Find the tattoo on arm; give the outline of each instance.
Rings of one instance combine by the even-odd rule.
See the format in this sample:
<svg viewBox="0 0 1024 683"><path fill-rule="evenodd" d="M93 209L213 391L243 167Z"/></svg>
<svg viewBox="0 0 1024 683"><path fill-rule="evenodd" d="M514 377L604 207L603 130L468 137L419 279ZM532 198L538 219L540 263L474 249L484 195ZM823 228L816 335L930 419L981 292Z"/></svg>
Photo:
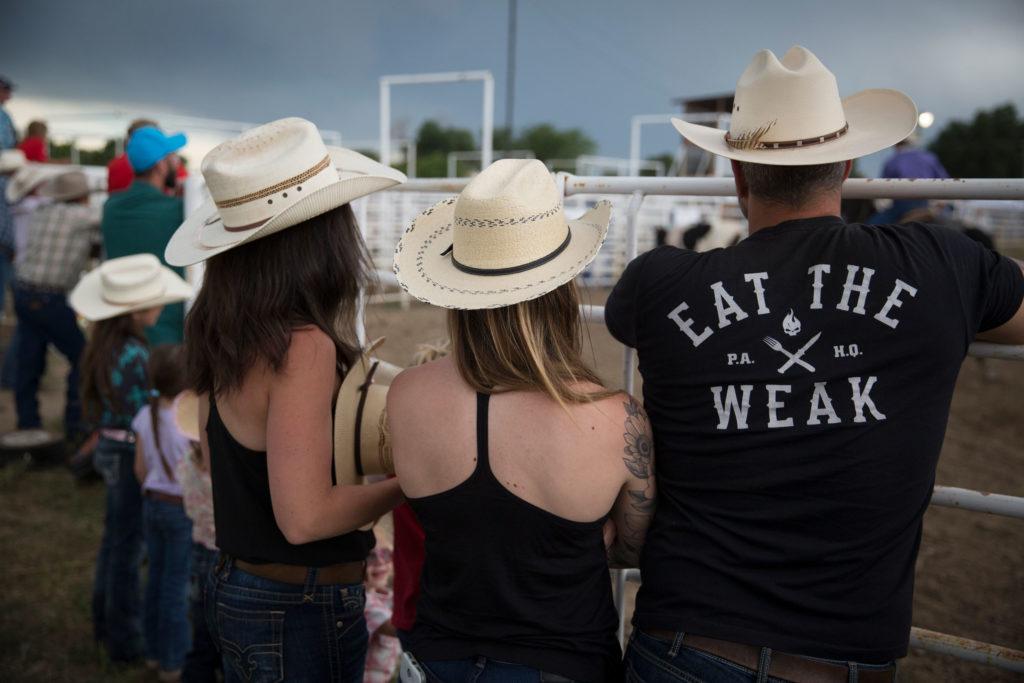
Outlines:
<svg viewBox="0 0 1024 683"><path fill-rule="evenodd" d="M624 528L617 529L618 537L610 549L609 556L613 564L624 566L635 566L638 562L647 528L655 509L655 500L651 478L653 474L653 443L650 425L645 413L633 397L624 402L626 414L624 437L623 462L632 476L644 485L640 488L630 488L626 490L629 509L623 516Z"/></svg>

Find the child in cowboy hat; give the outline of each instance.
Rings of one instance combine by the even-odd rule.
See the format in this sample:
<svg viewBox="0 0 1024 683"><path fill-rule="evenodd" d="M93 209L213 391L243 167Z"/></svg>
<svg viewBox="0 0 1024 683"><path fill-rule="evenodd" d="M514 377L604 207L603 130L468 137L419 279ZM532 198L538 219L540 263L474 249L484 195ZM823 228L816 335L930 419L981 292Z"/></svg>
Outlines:
<svg viewBox="0 0 1024 683"><path fill-rule="evenodd" d="M97 561L92 603L95 638L105 646L112 661L133 661L141 657L143 645L140 620L139 573L142 548L142 499L139 484L132 475L135 455L135 434L132 427L133 417L148 401L150 390L147 368L149 353L143 330L157 319L165 304L184 301L193 295L191 286L148 253L108 260L82 278L68 297L72 309L91 323L81 365L82 398L85 415L96 424L101 434L93 462L108 487L103 537Z"/></svg>
<svg viewBox="0 0 1024 683"><path fill-rule="evenodd" d="M211 472L217 542L221 555L207 588L211 631L221 644L226 680L360 680L364 668L367 632L363 616L365 560L374 543L373 532L359 529L397 505L402 496L394 480L359 486L332 480L332 405L343 376L361 358L355 323L359 296L370 275L370 263L349 202L404 181L404 175L351 150L325 146L315 125L297 117L262 125L211 150L201 167L211 198L180 226L165 249L168 262L180 266L205 261L204 283L186 321L187 373L190 387L200 394L199 422L202 450Z"/></svg>
<svg viewBox="0 0 1024 683"><path fill-rule="evenodd" d="M605 388L583 359L579 295L573 279L593 260L607 234L611 206L604 201L578 219L567 219L551 173L537 160L500 160L477 175L457 198L444 201L421 214L402 238L395 257L395 274L410 295L447 309L452 355L402 372L392 384L387 403L392 451L398 480L425 532L425 560L415 621L405 640L429 680L621 680L618 621L612 598L604 531L610 516L619 534L609 553L616 563L636 564L654 502L651 437L645 414L631 397Z"/></svg>

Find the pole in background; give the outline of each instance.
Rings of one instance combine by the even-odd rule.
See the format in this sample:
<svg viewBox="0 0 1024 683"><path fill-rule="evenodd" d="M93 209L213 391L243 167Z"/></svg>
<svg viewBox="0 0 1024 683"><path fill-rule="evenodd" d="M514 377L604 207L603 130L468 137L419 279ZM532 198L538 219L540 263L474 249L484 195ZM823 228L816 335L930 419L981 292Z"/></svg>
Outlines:
<svg viewBox="0 0 1024 683"><path fill-rule="evenodd" d="M511 142L514 126L514 100L515 78L516 32L517 0L509 0L508 37L507 68L505 114L505 126L508 132L509 139Z"/></svg>

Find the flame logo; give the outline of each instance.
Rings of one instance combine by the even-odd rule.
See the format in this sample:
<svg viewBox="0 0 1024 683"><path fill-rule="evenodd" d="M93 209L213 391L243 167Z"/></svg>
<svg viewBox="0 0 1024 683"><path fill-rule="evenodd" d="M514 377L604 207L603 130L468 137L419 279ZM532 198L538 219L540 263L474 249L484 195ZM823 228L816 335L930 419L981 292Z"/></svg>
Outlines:
<svg viewBox="0 0 1024 683"><path fill-rule="evenodd" d="M789 314L784 319L782 325L783 331L790 336L796 336L801 330L801 323L796 317L792 309L790 309Z"/></svg>

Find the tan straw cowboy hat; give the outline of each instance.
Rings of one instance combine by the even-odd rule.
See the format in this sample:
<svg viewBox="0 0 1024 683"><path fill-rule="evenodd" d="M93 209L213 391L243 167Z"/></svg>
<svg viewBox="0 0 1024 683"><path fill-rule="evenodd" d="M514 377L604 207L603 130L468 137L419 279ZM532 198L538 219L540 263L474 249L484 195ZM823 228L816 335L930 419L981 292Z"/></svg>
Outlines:
<svg viewBox="0 0 1024 683"><path fill-rule="evenodd" d="M814 165L849 160L887 148L906 138L916 128L917 110L912 100L902 92L890 89L869 89L841 99L834 75L806 48L794 45L780 60L769 50L762 50L756 54L737 83L728 132L672 118L676 130L690 142L712 153L735 160L771 165Z"/></svg>
<svg viewBox="0 0 1024 683"><path fill-rule="evenodd" d="M610 221L611 203L602 202L578 219L568 220L563 213L561 198L551 174L542 162L532 159L508 159L496 161L475 177L456 198L444 200L422 213L402 237L394 257L394 271L401 286L415 298L437 306L459 309L478 309L502 307L540 297L571 280L593 260L606 237Z"/></svg>
<svg viewBox="0 0 1024 683"><path fill-rule="evenodd" d="M381 338L371 343L346 375L338 392L335 409L334 430L334 470L337 485L357 484L365 475L394 474L394 469L386 422L386 396L392 381L403 369L369 355L385 340Z"/></svg>
<svg viewBox="0 0 1024 683"><path fill-rule="evenodd" d="M202 163L202 173L211 197L186 219L170 239L165 252L166 262L180 266L191 265L235 247L290 227L364 196L404 182L405 175L352 150L325 146L315 124L293 116L259 126L217 146L207 154Z"/></svg>
<svg viewBox="0 0 1024 683"><path fill-rule="evenodd" d="M9 174L14 172L25 166L27 162L25 155L20 149L4 149L0 151L0 174Z"/></svg>
<svg viewBox="0 0 1024 683"><path fill-rule="evenodd" d="M174 399L173 406L175 423L179 431L190 440L196 442L200 442L199 411L199 399L197 394L191 390L184 390Z"/></svg>
<svg viewBox="0 0 1024 683"><path fill-rule="evenodd" d="M27 195L44 183L58 175L69 171L67 166L52 164L28 163L14 172L7 184L5 193L8 203L13 204L20 202Z"/></svg>
<svg viewBox="0 0 1024 683"><path fill-rule="evenodd" d="M83 277L69 295L69 305L82 317L93 322L115 317L122 314L187 300L194 294L190 285L151 254L137 254L106 261Z"/></svg>
<svg viewBox="0 0 1024 683"><path fill-rule="evenodd" d="M71 201L89 195L91 191L86 174L81 171L74 170L62 173L46 181L39 191L40 195L51 198L56 201Z"/></svg>

